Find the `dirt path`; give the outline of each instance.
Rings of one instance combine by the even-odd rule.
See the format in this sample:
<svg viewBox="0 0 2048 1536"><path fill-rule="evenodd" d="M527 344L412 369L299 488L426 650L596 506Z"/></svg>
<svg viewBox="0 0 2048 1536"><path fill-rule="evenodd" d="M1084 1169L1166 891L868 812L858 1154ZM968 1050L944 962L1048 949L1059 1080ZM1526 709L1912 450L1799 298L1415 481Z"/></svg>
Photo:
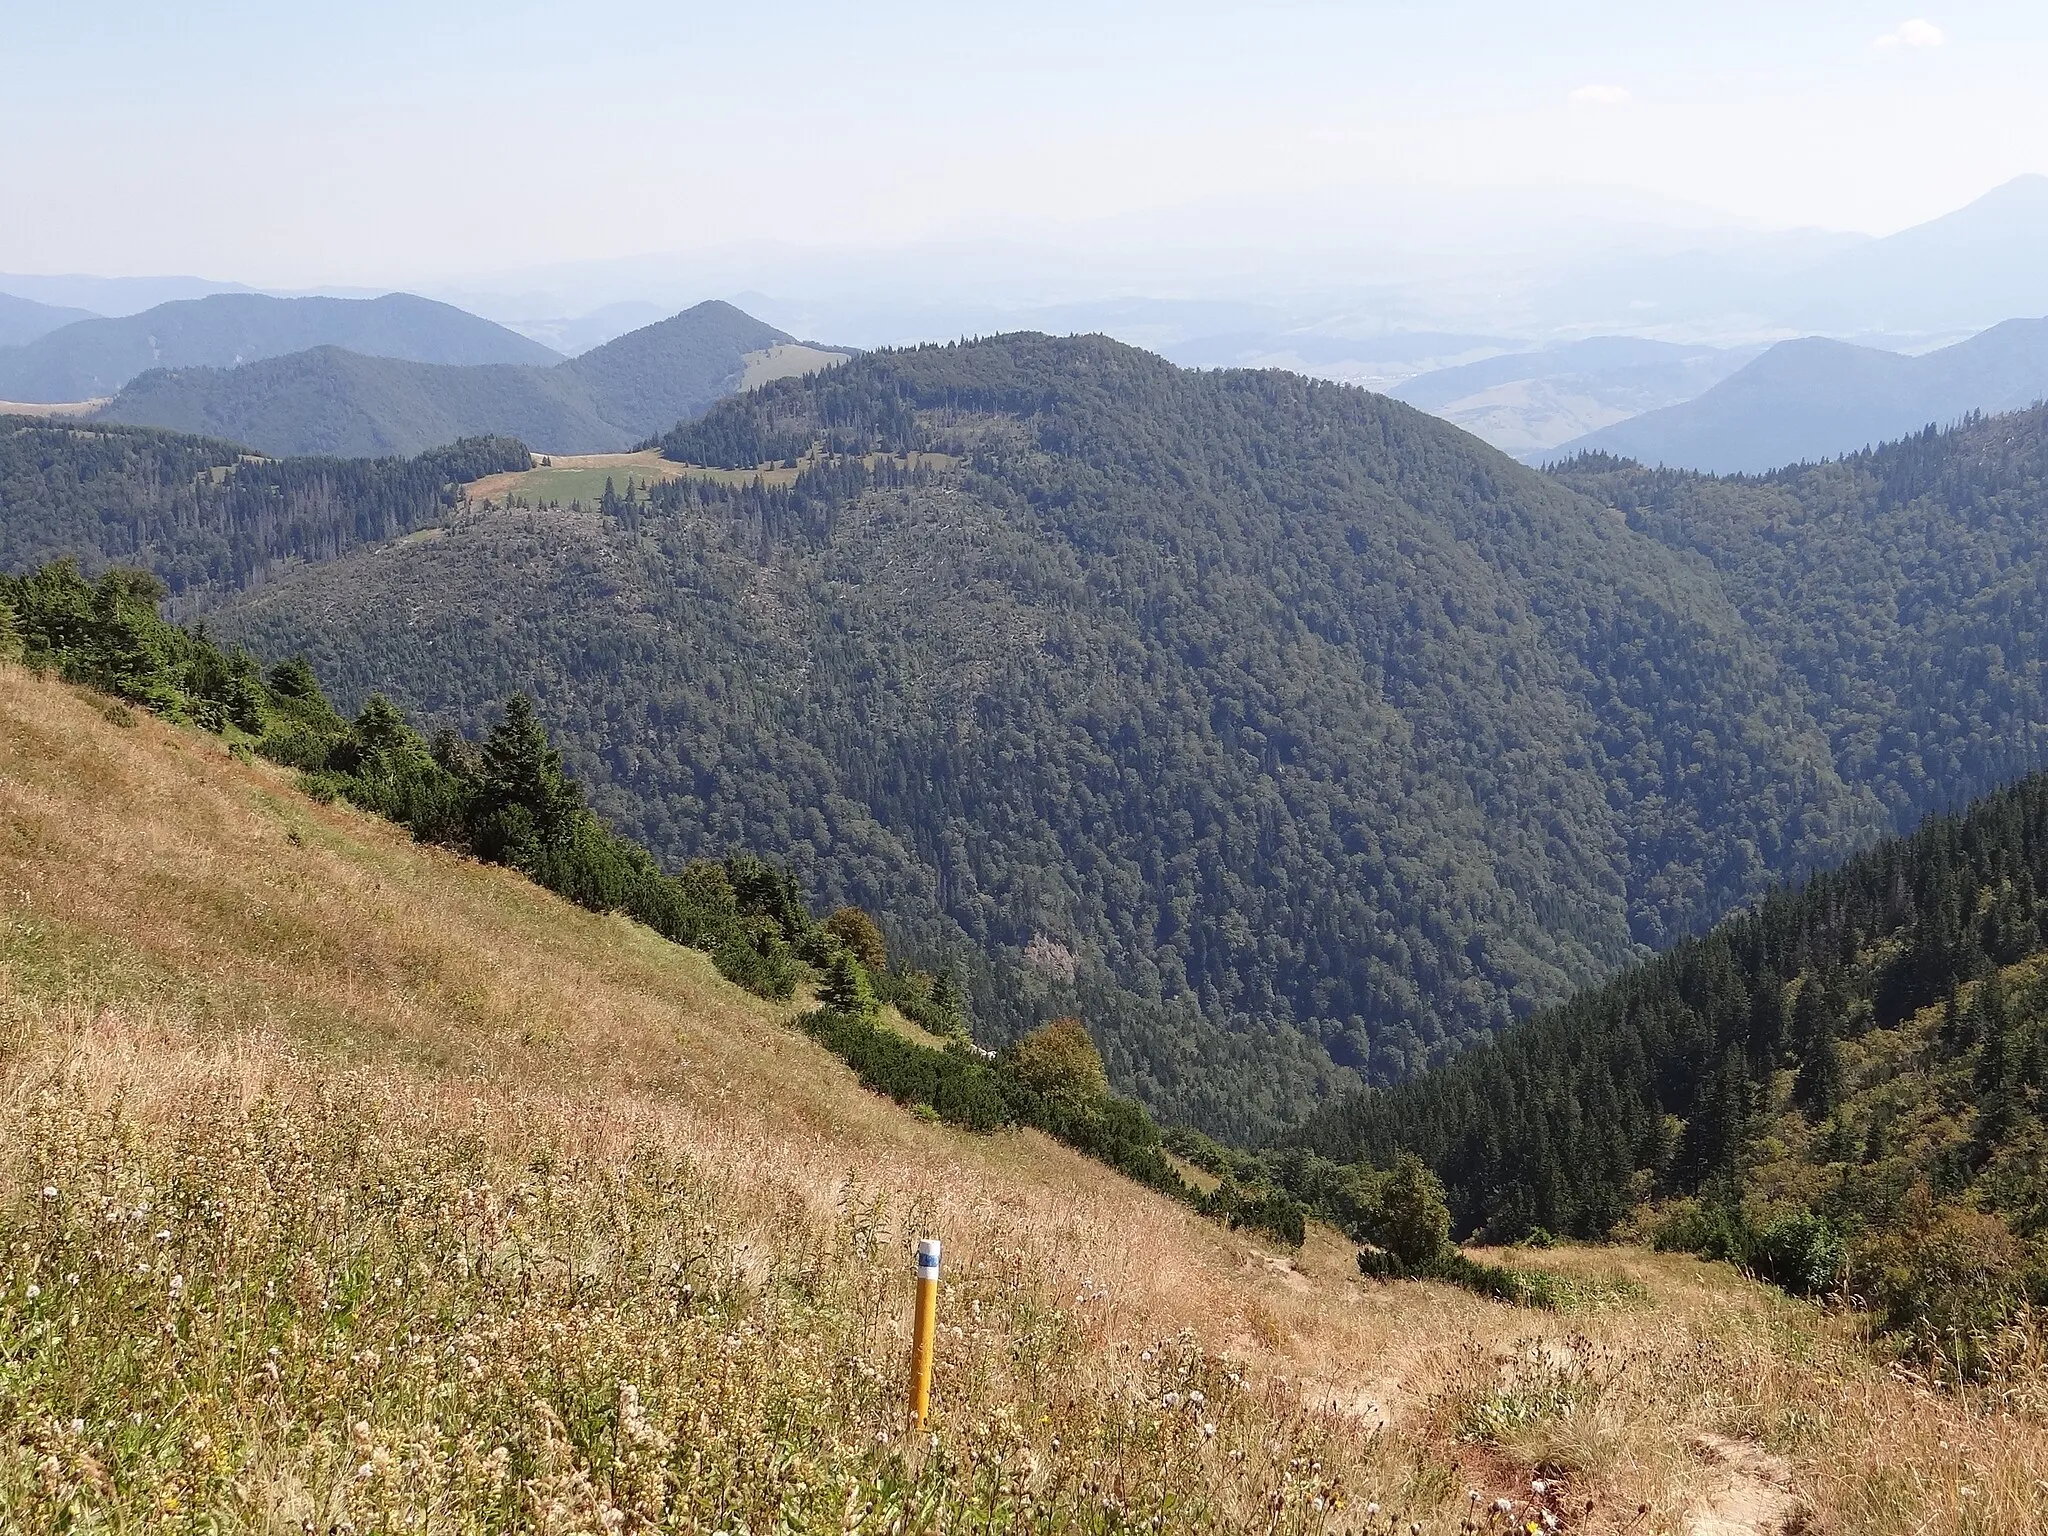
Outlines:
<svg viewBox="0 0 2048 1536"><path fill-rule="evenodd" d="M1810 1529L1808 1505L1793 1489L1789 1464L1749 1442L1716 1435L1700 1435L1694 1448L1713 1471L1709 1491L1687 1516L1687 1536L1799 1536Z"/></svg>

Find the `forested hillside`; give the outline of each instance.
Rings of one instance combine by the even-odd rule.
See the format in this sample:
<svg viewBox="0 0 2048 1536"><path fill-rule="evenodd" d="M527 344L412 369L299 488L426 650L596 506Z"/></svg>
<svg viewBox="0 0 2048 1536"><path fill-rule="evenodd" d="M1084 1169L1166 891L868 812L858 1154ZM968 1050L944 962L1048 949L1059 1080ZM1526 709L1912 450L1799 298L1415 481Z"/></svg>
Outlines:
<svg viewBox="0 0 2048 1536"><path fill-rule="evenodd" d="M322 347L227 368L156 369L138 376L94 419L162 428L236 442L266 454L371 457L414 454L480 431L520 438L553 453L573 454L613 451L630 445L631 434L601 417L580 382L560 368L517 365L442 366L368 356L335 347Z"/></svg>
<svg viewBox="0 0 2048 1536"><path fill-rule="evenodd" d="M1193 374L1101 339L1016 338L868 358L723 405L669 442L685 458L739 466L826 450L790 491L726 491L688 482L596 509L469 514L435 538L309 571L210 617L271 655L303 648L344 699L381 687L430 720L463 722L514 689L532 690L603 812L670 860L728 846L790 848L812 888L879 911L924 949L962 954L983 1021L1005 1036L1052 1012L1081 1011L1099 1030L1114 1077L1162 1112L1241 1135L1279 1126L1352 1072L1391 1081L1713 918L1787 870L1832 861L1878 828L1878 805L1840 781L1780 672L1702 572L1598 508L1419 413L1362 392L1277 374Z"/></svg>
<svg viewBox="0 0 2048 1536"><path fill-rule="evenodd" d="M1536 1227L1599 1237L1632 1216L1636 1233L1657 1242L1745 1260L1795 1289L1828 1290L1846 1281L1895 1327L1965 1333L1998 1323L2016 1298L2048 1299L2048 956L2048 776L2034 775L1902 840L1893 840L1528 1023L1421 1080L1325 1108L1287 1142L1344 1161L1419 1152L1444 1179L1459 1226L1514 1238Z"/></svg>
<svg viewBox="0 0 2048 1536"><path fill-rule="evenodd" d="M233 444L142 429L23 417L0 417L0 570L18 572L67 556L94 573L116 563L143 567L162 577L174 595L212 586L244 587L288 560L323 560L436 523L459 501L459 486L484 474L526 468L531 458L521 443L503 439L468 440L414 459L249 461Z"/></svg>
<svg viewBox="0 0 2048 1536"><path fill-rule="evenodd" d="M217 437L277 455L412 456L470 436L514 436L548 453L581 454L623 450L662 431L743 386L749 359L793 338L721 301L708 301L554 366L515 364L452 366L325 345L234 366L157 368L134 378L97 418Z"/></svg>
<svg viewBox="0 0 2048 1536"><path fill-rule="evenodd" d="M0 400L63 402L110 397L134 377L152 368L223 367L324 345L338 345L368 355L440 364L551 363L558 357L539 343L450 305L398 292L367 300L323 297L280 298L257 293L233 293L169 302L134 315L84 318L39 336L19 348L0 350Z"/></svg>
<svg viewBox="0 0 2048 1536"><path fill-rule="evenodd" d="M1557 469L1558 478L1614 509L1649 537L1709 562L1750 630L1796 677L1801 707L1823 726L1837 772L1880 797L1894 831L1907 831L1929 812L1959 805L2048 762L2048 680L2044 680L2044 636L2048 636L2048 410L2036 409L1914 437L1825 465L1795 467L1757 478L1719 479L1589 455Z"/></svg>
<svg viewBox="0 0 2048 1536"><path fill-rule="evenodd" d="M273 656L302 648L350 707L380 688L429 721L477 729L508 693L531 691L602 812L670 863L739 847L790 854L813 890L875 910L923 953L957 957L992 1040L1070 1010L1096 1024L1114 1080L1169 1117L1244 1137L1276 1129L1353 1080L1394 1081L1710 922L1745 900L2048 759L2039 657L2042 416L2006 417L1821 468L1731 483L1588 459L1551 478L1527 472L1442 424L1366 393L1275 374L1188 373L1107 341L1020 338L875 356L726 403L669 436L672 455L724 467L801 460L782 489L689 478L571 508L449 508L452 466L376 469L433 483L407 518L446 517L434 535L287 572L262 592L214 604L209 622ZM185 443L146 434L64 437L38 427L36 468L7 509L16 566L76 546L147 560L190 589L230 563L189 565L187 532L147 548L122 526L24 542L16 530L79 515L52 444ZM228 449L186 443L208 480L166 461L133 470L113 505L206 502L263 475L312 485L343 473L296 461L225 471ZM300 495L299 551L351 543L349 497Z"/></svg>

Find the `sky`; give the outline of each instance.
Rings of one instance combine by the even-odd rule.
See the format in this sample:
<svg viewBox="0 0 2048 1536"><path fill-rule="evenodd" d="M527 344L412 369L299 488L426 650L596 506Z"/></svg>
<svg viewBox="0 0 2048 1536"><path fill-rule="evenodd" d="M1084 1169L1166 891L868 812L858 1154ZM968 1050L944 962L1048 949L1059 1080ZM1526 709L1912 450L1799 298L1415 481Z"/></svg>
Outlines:
<svg viewBox="0 0 2048 1536"><path fill-rule="evenodd" d="M1721 3L1127 3L1013 5L586 0L573 6L472 0L287 4L103 0L89 8L0 0L0 272L189 273L268 286L414 283L558 263L762 243L824 248L999 239L1102 246L1190 238L1276 244L1341 241L1390 208L1418 226L1487 210L1562 209L1665 224L1890 232L1952 209L2015 175L2048 167L2048 7L2015 3Z"/></svg>

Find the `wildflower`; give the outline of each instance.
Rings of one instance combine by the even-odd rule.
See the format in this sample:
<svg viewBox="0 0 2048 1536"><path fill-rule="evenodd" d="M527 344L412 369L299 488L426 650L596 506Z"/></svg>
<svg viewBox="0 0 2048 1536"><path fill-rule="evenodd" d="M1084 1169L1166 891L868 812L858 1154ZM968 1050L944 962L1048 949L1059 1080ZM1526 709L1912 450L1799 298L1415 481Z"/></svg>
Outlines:
<svg viewBox="0 0 2048 1536"><path fill-rule="evenodd" d="M164 1228L158 1230L155 1236L157 1241L161 1242L165 1242L169 1241L172 1235L170 1229Z"/></svg>
<svg viewBox="0 0 2048 1536"><path fill-rule="evenodd" d="M37 1299L41 1293L40 1287L34 1283L30 1283L26 1288L26 1296L28 1300L33 1301Z"/></svg>
<svg viewBox="0 0 2048 1536"><path fill-rule="evenodd" d="M1546 1493L1547 1485L1543 1479L1538 1478L1532 1481L1530 1486L1532 1493L1540 1497Z"/></svg>
<svg viewBox="0 0 2048 1536"><path fill-rule="evenodd" d="M1214 1421L1204 1421L1201 1426L1201 1434L1206 1439L1213 1439L1217 1431Z"/></svg>
<svg viewBox="0 0 2048 1536"><path fill-rule="evenodd" d="M1495 1500L1492 1507L1495 1512L1503 1514L1511 1513L1513 1508L1512 1501L1503 1495Z"/></svg>
<svg viewBox="0 0 2048 1536"><path fill-rule="evenodd" d="M59 1192L56 1186L45 1186L42 1192L44 1198L51 1200L58 1198Z"/></svg>
<svg viewBox="0 0 2048 1536"><path fill-rule="evenodd" d="M169 1290L174 1297L181 1294L185 1286L185 1280L182 1274L174 1274L169 1283Z"/></svg>
<svg viewBox="0 0 2048 1536"><path fill-rule="evenodd" d="M1366 1516L1371 1519L1376 1519L1380 1512L1380 1505L1375 1501L1370 1501L1366 1507Z"/></svg>

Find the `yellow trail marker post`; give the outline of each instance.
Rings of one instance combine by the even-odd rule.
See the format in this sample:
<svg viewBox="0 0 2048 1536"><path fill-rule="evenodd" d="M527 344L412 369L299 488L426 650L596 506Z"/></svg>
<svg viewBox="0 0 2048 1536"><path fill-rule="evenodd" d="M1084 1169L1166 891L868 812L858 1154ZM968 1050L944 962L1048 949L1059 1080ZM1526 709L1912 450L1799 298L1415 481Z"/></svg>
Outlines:
<svg viewBox="0 0 2048 1536"><path fill-rule="evenodd" d="M910 1376L909 1413L915 1425L922 1426L927 1415L932 1369L938 1280L940 1271L941 1242L937 1239L919 1239L917 1251L917 1286Z"/></svg>

